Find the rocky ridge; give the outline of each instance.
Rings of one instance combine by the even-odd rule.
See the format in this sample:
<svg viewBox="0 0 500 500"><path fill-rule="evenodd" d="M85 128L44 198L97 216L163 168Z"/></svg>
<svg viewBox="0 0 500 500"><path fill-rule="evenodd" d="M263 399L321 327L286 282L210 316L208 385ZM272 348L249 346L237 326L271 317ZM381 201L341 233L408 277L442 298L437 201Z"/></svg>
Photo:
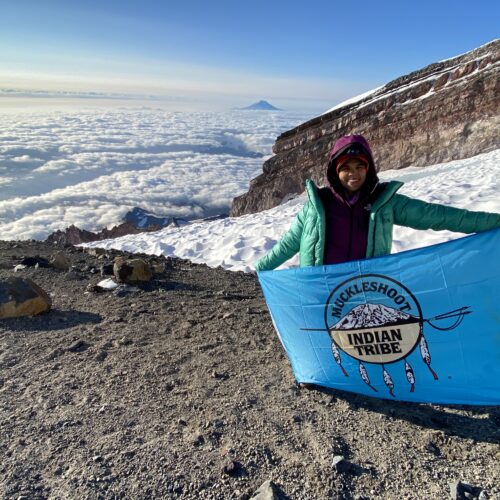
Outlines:
<svg viewBox="0 0 500 500"><path fill-rule="evenodd" d="M72 225L63 230L58 230L50 234L45 241L51 244L62 246L67 245L76 245L109 239L113 239L127 235L158 231L166 227L172 227L176 228L192 223L222 219L227 217L227 213L220 214L206 217L202 219L188 220L176 217L160 217L149 213L137 207L125 214L125 221L109 229L105 228L99 231L95 232L79 228L78 226Z"/></svg>
<svg viewBox="0 0 500 500"><path fill-rule="evenodd" d="M337 391L299 389L268 314L256 276L196 265L184 260L93 249L86 252L71 246L59 247L45 242L0 242L0 281L15 276L30 278L50 294L53 309L46 315L0 320L0 498L11 499L123 498L248 499L258 492L260 498L303 499L342 498L350 499L493 498L499 495L498 478L499 407L472 408L423 405L379 400ZM155 271L151 280L122 291L104 291L96 287L117 257L143 258ZM68 271L46 266L13 269L21 263L50 262L55 251L64 253L70 265Z"/></svg>
<svg viewBox="0 0 500 500"><path fill-rule="evenodd" d="M105 228L98 232L94 232L83 229L81 229L74 225L69 226L64 230L58 230L49 235L46 240L48 244L63 245L77 245L82 243L86 243L124 236L130 234L137 234L141 232L160 230L161 226L151 226L147 228L138 228L133 224L129 222L125 222L109 229Z"/></svg>
<svg viewBox="0 0 500 500"><path fill-rule="evenodd" d="M49 243L57 245L63 245L67 244L74 245L115 238L131 234L157 231L168 226L178 227L188 222L183 219L172 217L163 217L152 214L139 207L135 207L126 213L123 222L109 229L105 228L97 232L81 229L74 225L72 225L63 230L58 230L49 235L46 240Z"/></svg>
<svg viewBox="0 0 500 500"><path fill-rule="evenodd" d="M500 104L498 97L500 93L500 40L497 39L466 54L430 65L392 81L357 101L336 108L280 135L273 148L275 155L264 163L262 174L251 181L248 192L234 199L231 211L231 217L261 211L278 205L291 194L303 192L305 178L311 178L322 186L327 155L336 139L344 135L361 134L367 137L373 149L376 163L382 170L403 168L409 166L424 166L469 157L499 148Z"/></svg>

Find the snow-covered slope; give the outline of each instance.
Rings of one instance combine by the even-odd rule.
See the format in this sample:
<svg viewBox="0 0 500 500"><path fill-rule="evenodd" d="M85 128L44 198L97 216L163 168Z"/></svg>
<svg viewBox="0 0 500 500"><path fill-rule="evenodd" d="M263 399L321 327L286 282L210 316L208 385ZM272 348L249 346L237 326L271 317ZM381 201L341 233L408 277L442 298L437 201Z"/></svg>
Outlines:
<svg viewBox="0 0 500 500"><path fill-rule="evenodd" d="M90 246L120 249L135 252L170 255L188 259L214 267L219 265L231 270L251 271L254 262L268 251L288 228L293 218L303 205L305 197L301 196L273 209L240 217L193 224L180 228L167 228L158 232L133 235L94 243ZM382 180L398 179L406 183L399 192L426 201L475 210L500 212L499 182L500 174L500 149L492 152L463 160L421 168L408 168L403 170L383 172L380 176ZM393 253L449 240L462 235L445 231L416 231L409 228L395 227ZM297 266L297 257L285 263L283 267Z"/></svg>

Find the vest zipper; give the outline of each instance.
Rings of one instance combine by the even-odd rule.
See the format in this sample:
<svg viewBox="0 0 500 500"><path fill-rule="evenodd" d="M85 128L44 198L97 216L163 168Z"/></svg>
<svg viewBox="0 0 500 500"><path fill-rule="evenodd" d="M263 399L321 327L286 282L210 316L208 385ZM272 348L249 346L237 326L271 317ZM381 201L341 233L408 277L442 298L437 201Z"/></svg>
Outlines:
<svg viewBox="0 0 500 500"><path fill-rule="evenodd" d="M351 260L352 240L352 236L353 216L353 210L351 206L349 204L350 213L349 211L350 216L349 225L349 239L348 250L347 261Z"/></svg>

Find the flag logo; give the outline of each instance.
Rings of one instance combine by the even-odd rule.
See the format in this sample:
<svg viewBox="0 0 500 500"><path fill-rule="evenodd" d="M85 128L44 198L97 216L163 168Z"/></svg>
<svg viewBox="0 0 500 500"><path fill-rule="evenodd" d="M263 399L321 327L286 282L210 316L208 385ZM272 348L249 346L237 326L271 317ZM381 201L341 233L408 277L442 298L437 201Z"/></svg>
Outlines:
<svg viewBox="0 0 500 500"><path fill-rule="evenodd" d="M378 391L371 383L364 363L379 364L382 368L382 379L393 397L394 384L391 375L384 365L403 361L406 378L410 386L410 392L414 392L415 382L415 374L407 358L418 346L423 361L427 366L434 379L438 381L438 376L431 366L431 355L424 334L424 322L440 330L450 330L456 327L470 311L465 307L428 319L424 319L421 307L412 292L401 283L392 278L377 274L365 274L346 280L333 290L327 300L324 314L326 327L332 341L332 351L334 359L345 376L349 376L342 363L342 352L359 361L359 373L362 379L372 390ZM434 322L453 318L453 324L443 327L437 326Z"/></svg>

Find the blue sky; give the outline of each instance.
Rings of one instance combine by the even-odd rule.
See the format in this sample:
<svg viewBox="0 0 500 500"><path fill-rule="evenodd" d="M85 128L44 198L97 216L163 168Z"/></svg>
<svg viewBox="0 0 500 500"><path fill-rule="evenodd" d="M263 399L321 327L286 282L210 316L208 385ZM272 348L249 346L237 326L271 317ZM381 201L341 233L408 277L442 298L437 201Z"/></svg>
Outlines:
<svg viewBox="0 0 500 500"><path fill-rule="evenodd" d="M439 0L414 2L394 1L289 1L153 0L132 1L78 0L15 0L0 2L0 88L110 92L153 95L218 102L221 106L244 104L263 98L280 105L297 103L326 108L433 62L463 53L498 37L500 22L500 2L486 1Z"/></svg>

